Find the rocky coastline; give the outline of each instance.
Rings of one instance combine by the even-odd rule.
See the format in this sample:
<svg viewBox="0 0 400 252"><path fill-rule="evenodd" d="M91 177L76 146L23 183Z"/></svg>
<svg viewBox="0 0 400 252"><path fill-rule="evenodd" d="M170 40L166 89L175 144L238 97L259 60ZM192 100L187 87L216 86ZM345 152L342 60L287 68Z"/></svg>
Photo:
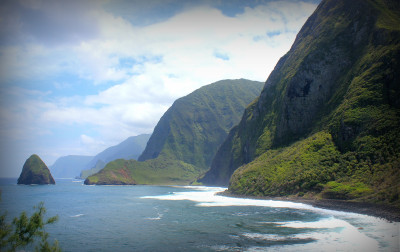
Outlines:
<svg viewBox="0 0 400 252"><path fill-rule="evenodd" d="M332 210L350 212L372 216L384 219L390 222L400 222L400 209L394 206L387 205L367 202L359 202L346 200L326 199L311 199L293 196L281 197L254 196L233 194L227 190L222 192L218 193L218 195L229 197L254 199L267 200L288 201L306 204L311 205L315 207Z"/></svg>

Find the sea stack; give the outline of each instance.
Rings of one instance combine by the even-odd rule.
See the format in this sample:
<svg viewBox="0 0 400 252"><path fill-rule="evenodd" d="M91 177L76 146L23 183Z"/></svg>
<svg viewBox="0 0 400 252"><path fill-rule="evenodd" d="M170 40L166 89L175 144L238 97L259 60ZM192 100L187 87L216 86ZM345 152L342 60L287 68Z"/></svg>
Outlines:
<svg viewBox="0 0 400 252"><path fill-rule="evenodd" d="M26 161L23 167L23 169L18 180L17 184L24 184L28 185L33 184L55 184L55 181L50 172L50 171L46 165L37 154L32 154Z"/></svg>

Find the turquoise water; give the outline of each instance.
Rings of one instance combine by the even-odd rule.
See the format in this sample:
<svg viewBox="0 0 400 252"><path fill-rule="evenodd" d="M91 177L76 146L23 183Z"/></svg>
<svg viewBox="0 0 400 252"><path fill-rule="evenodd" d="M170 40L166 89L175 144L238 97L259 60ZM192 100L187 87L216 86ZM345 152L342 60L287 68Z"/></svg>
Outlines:
<svg viewBox="0 0 400 252"><path fill-rule="evenodd" d="M41 201L45 203L48 217L58 215L60 219L57 223L47 226L46 231L51 234L50 240L57 239L63 251L399 251L399 231L400 223L390 223L384 220L357 214L319 209L305 204L275 201L230 198L214 195L225 188L199 187L138 186L84 186L82 181L66 180L57 180L57 185L35 186L16 185L16 180L3 180L1 182L2 199L0 206L2 211L7 210L9 219L22 211L33 212L32 207Z"/></svg>

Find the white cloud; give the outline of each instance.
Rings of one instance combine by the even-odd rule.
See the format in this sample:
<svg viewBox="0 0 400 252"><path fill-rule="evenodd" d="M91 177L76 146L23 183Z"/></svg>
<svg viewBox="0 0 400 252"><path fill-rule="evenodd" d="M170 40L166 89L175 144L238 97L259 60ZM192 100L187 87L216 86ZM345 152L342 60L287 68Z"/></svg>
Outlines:
<svg viewBox="0 0 400 252"><path fill-rule="evenodd" d="M65 97L44 92L39 95L29 95L25 92L18 96L18 103L6 104L8 111L1 111L1 117L11 120L1 124L1 135L7 128L10 135L56 134L57 129L66 125L73 131L79 131L83 126L95 132L74 132L75 140L64 144L69 146L62 151L59 143L57 150L48 148L48 157L59 153L73 150L75 144L75 150L82 151L86 145L87 151L101 151L94 146L110 146L130 136L142 133L150 133L155 125L174 100L187 94L204 85L223 79L246 78L260 81L264 81L282 55L288 51L302 25L316 6L308 3L288 1L276 1L250 8L245 8L244 12L234 17L225 16L218 10L205 5L183 11L162 22L139 27L120 17L107 12L99 4L76 13L90 16L90 25L83 27L95 27L95 31L86 37L81 32L78 39L73 39L66 43L46 45L38 43L17 44L13 46L0 47L2 58L0 65L0 82L9 82L17 80L27 82L31 77L49 82L51 87L58 92L63 89L73 90L74 85L81 85L63 79L58 76L75 75L94 84L97 91L90 91L91 95L77 93ZM19 123L28 118L33 123L28 124ZM69 25L67 31L73 36L74 32ZM53 143L57 141L58 136L54 135ZM57 8L57 14L61 8L54 6L48 8ZM83 22L88 18L77 17ZM65 34L58 34L61 39ZM35 88L28 83L27 87ZM76 9L74 3L71 8ZM56 20L63 20L62 16Z"/></svg>
<svg viewBox="0 0 400 252"><path fill-rule="evenodd" d="M105 143L103 141L96 139L93 138L84 134L83 133L80 137L81 144L82 144L85 149L89 149L90 151L97 150L98 150L99 146L104 147L105 145Z"/></svg>
<svg viewBox="0 0 400 252"><path fill-rule="evenodd" d="M100 28L101 37L81 44L76 48L77 55L81 55L82 75L92 79L97 83L111 80L115 81L123 80L134 72L154 75L158 74L171 75L178 77L189 75L196 83L196 88L202 80L207 82L229 77L225 72L215 70L225 66L232 72L238 72L244 77L261 80L266 79L269 72L264 69L272 69L279 57L288 50L298 30L315 7L315 5L298 2L279 1L270 3L266 6L259 6L255 8L246 8L244 13L234 18L225 16L219 11L209 7L195 8L179 14L164 22L144 27L135 27L125 20L102 11L96 13ZM131 69L118 69L118 58L125 57L139 58L152 56L162 56L162 64L155 63L154 65L157 69L147 66L147 70L158 70L158 72L144 72L142 64ZM215 55L215 51L222 51L229 56L230 62L221 62ZM283 34L271 38L267 36L268 31ZM249 64L249 59L254 62L263 64Z"/></svg>

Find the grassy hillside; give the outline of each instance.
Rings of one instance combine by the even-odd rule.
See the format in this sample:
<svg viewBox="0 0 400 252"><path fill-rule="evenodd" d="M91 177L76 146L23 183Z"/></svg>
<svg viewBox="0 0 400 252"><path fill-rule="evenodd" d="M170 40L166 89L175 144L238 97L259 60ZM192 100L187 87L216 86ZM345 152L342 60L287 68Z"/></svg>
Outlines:
<svg viewBox="0 0 400 252"><path fill-rule="evenodd" d="M151 184L164 185L186 185L195 180L199 174L199 169L182 161L170 159L163 156L160 156L155 159L149 160L144 162L140 162L135 160L127 160L119 159L109 163L100 172L89 177L85 182L85 184L90 184L107 185L111 184L116 185Z"/></svg>
<svg viewBox="0 0 400 252"><path fill-rule="evenodd" d="M259 99L247 108L239 125L233 129L217 153L210 170L202 180L211 184L227 184L232 173L239 167L232 177L229 188L232 192L243 194L272 195L311 194L329 198L339 198L382 202L399 205L400 181L400 70L400 24L399 3L395 1L372 0L368 1L342 1L324 0L300 31L291 49L279 62L269 77Z"/></svg>
<svg viewBox="0 0 400 252"><path fill-rule="evenodd" d="M118 180L129 182L133 184L186 184L195 181L197 177L208 169L217 149L226 137L231 127L238 123L245 108L252 100L258 96L264 83L241 79L239 80L224 80L203 87L186 96L176 100L160 120L154 130L143 153L138 160L142 162L130 161L126 162L118 161L110 163L98 174L88 177L85 183L108 184L119 184ZM117 169L126 172L127 176L118 175Z"/></svg>
<svg viewBox="0 0 400 252"><path fill-rule="evenodd" d="M319 132L304 140L296 142L288 147L271 150L264 153L252 162L239 168L233 175L230 190L236 193L243 194L247 194L280 196L295 193L305 193L311 190L317 189L322 184L332 180L339 173L341 173L339 160L340 154L335 145L330 134L326 132Z"/></svg>

